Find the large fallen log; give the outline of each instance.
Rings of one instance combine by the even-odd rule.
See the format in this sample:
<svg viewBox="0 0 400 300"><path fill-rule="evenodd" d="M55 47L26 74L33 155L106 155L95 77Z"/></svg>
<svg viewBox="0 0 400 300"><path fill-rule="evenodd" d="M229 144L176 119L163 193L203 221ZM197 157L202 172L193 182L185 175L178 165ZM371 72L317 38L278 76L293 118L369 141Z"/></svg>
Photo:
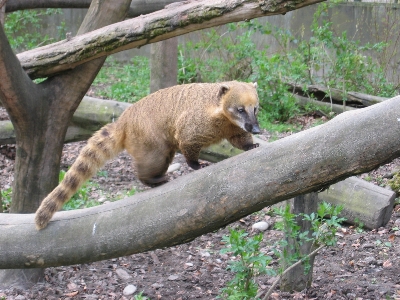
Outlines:
<svg viewBox="0 0 400 300"><path fill-rule="evenodd" d="M393 192L377 187L370 183L364 182L356 184L353 179L349 178L342 182L332 185L329 190L319 194L321 200L329 202L333 204L340 204L345 206L344 213L341 215L346 218L348 223L353 224L360 222L364 223L365 228L372 229L378 228L385 225L389 221L395 194ZM87 139L97 130L106 124L114 121L131 104L88 97L85 97L78 108L73 117L72 123L68 129L65 142L73 142ZM199 158L216 163L244 152L234 147L226 140L202 150ZM12 125L10 121L0 121L0 144L9 144L15 142L15 137ZM269 143L255 137L254 140L262 146L268 146ZM354 197L362 194L362 198ZM340 105L339 109L343 109Z"/></svg>
<svg viewBox="0 0 400 300"><path fill-rule="evenodd" d="M120 115L130 104L111 100L106 100L89 97L84 97L73 116L72 121L67 131L65 141L66 143L84 140L88 139L92 134L103 126L116 120ZM0 145L9 144L15 144L15 133L11 121L0 121Z"/></svg>
<svg viewBox="0 0 400 300"><path fill-rule="evenodd" d="M342 105L345 100L346 106L351 105L358 107L364 107L373 105L379 103L388 99L383 97L375 96L357 92L350 91L345 93L341 90L334 88L330 88L320 85L308 85L305 90L304 87L298 85L287 83L288 90L299 96L312 95L314 96L314 98L324 103L336 105Z"/></svg>
<svg viewBox="0 0 400 300"><path fill-rule="evenodd" d="M74 211L58 212L45 230L35 231L34 214L3 214L0 220L0 268L35 268L83 263L131 254L184 243L202 234L213 231L242 217L265 207L296 196L318 190L350 176L369 171L400 156L400 96L367 108L344 113L324 124L270 143L268 147L260 147L181 177L160 187L154 188L126 199L100 206Z"/></svg>

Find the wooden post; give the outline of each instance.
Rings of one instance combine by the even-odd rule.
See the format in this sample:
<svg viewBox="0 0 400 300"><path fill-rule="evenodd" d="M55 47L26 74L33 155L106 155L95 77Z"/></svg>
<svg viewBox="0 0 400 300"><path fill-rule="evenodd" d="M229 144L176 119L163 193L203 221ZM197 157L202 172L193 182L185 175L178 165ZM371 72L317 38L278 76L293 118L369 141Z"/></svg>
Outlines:
<svg viewBox="0 0 400 300"><path fill-rule="evenodd" d="M151 73L150 92L152 93L160 89L176 85L177 83L177 64L178 52L177 48L178 44L178 38L170 38L170 39L158 42L151 45Z"/></svg>
<svg viewBox="0 0 400 300"><path fill-rule="evenodd" d="M310 268L309 272L305 274L304 264L300 264L282 276L281 285L280 289L283 291L300 291L311 286L312 281L313 265L315 256L311 256L309 260ZM291 213L296 214L296 215L301 213L310 214L317 211L318 203L318 193L309 193L309 194L297 196L293 200L293 204L291 208ZM288 238L288 245L285 250L288 254L290 256L298 251L302 258L315 250L311 242L304 242L300 245L293 247L293 245L298 244L298 241ZM311 237L311 223L302 219L304 218L300 216L295 220L300 227L300 232L309 231L309 237ZM285 266L286 268L290 266Z"/></svg>
<svg viewBox="0 0 400 300"><path fill-rule="evenodd" d="M8 0L0 0L0 22L3 27L4 27L5 17L6 1Z"/></svg>
<svg viewBox="0 0 400 300"><path fill-rule="evenodd" d="M5 14L6 0L2 0L1 2L0 0L0 25L4 27L5 18ZM0 195L0 213L4 212L3 211L3 207L2 202L1 192ZM0 103L2 106L1 102Z"/></svg>

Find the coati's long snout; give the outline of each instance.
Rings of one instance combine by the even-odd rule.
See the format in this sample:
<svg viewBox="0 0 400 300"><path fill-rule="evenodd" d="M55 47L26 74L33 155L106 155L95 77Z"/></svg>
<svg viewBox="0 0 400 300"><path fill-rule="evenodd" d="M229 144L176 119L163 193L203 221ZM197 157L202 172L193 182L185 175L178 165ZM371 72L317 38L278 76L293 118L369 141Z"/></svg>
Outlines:
<svg viewBox="0 0 400 300"><path fill-rule="evenodd" d="M256 108L254 108L251 112L247 112L245 117L244 118L244 127L247 132L254 134L259 134L260 132L259 124L256 115L257 115ZM249 111L251 109L250 107Z"/></svg>
<svg viewBox="0 0 400 300"><path fill-rule="evenodd" d="M232 101L228 101L224 103L225 105L224 109L228 118L235 124L244 130L252 134L256 134L260 133L259 123L258 122L257 117L259 106L259 102L257 94L253 94L246 91L241 92L247 96L243 98L236 98ZM238 93L234 89L230 89L226 88L224 91L229 98L229 93ZM254 82L254 88L257 88L257 84ZM244 87L250 89L250 86Z"/></svg>

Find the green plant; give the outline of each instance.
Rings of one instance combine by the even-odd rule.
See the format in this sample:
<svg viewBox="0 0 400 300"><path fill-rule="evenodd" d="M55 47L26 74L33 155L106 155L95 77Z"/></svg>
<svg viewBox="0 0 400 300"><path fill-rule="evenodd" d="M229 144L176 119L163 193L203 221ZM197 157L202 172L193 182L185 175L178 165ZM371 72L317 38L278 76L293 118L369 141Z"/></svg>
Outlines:
<svg viewBox="0 0 400 300"><path fill-rule="evenodd" d="M149 60L145 57L136 56L127 64L118 63L110 59L108 59L96 78L93 83L92 88L95 94L97 94L108 99L112 99L124 102L135 102L148 95L149 94L150 78ZM107 84L112 81L111 85Z"/></svg>
<svg viewBox="0 0 400 300"><path fill-rule="evenodd" d="M291 213L289 206L277 208L273 212L281 217L282 221L276 223L276 228L284 232L286 239L279 240L273 247L274 253L278 258L280 262L280 266L277 271L268 266L272 261L272 257L266 255L260 251L260 244L262 241L262 233L251 237L242 230L236 230L230 229L230 234L222 239L226 243L227 247L222 249L220 253L232 253L237 259L229 262L228 269L235 273L234 277L221 291L219 298L228 299L258 299L264 293L257 294L257 285L255 281L255 277L261 274L265 274L275 276L280 273L279 278L275 281L263 299L267 299L269 295L283 274L298 264L302 263L307 267L308 260L311 255L315 255L322 247L335 245L337 240L335 235L340 224L345 219L337 217L343 207L338 206L333 206L327 203L321 203L316 212L309 215L301 214L304 220L311 222L312 233L311 238L308 231L301 231L296 221L297 215ZM312 241L315 250L307 255L300 256L299 251L294 251L294 254L289 255L285 249L288 246L287 237L291 237L291 241L295 241L290 246L298 250L301 243L305 241Z"/></svg>
<svg viewBox="0 0 400 300"><path fill-rule="evenodd" d="M398 173L394 174L393 178L388 181L388 183L391 189L399 195L400 193L400 172L396 172Z"/></svg>
<svg viewBox="0 0 400 300"><path fill-rule="evenodd" d="M136 193L136 189L135 188L133 188L129 190L125 193L127 196L132 196Z"/></svg>
<svg viewBox="0 0 400 300"><path fill-rule="evenodd" d="M230 235L223 238L223 241L229 246L221 250L221 253L231 253L239 258L237 260L231 261L229 263L228 269L235 273L235 277L227 283L227 286L221 290L221 294L219 298L235 300L234 299L242 300L249 299L255 299L258 287L254 279L254 277L260 274L264 274L275 275L273 269L266 266L271 262L272 258L263 254L260 250L260 244L262 240L262 235L261 233L252 237L247 237L248 234L242 230L238 231L230 229Z"/></svg>
<svg viewBox="0 0 400 300"><path fill-rule="evenodd" d="M45 45L58 40L65 38L65 22L63 22L57 27L58 31L58 37L55 39L41 33L41 29L44 17L51 15L62 13L61 9L48 9L44 10L22 10L6 14L4 29L11 46L15 50L22 51Z"/></svg>
<svg viewBox="0 0 400 300"><path fill-rule="evenodd" d="M9 210L12 199L12 188L10 187L4 190L1 190L2 209L3 212L5 212Z"/></svg>
<svg viewBox="0 0 400 300"><path fill-rule="evenodd" d="M324 84L328 89L335 88L341 90L345 100L349 91L354 91L386 97L391 97L397 95L400 82L394 83L387 80L385 75L389 64L389 59L394 58L393 53L389 53L388 46L392 43L390 39L378 40L374 43L362 45L359 41L349 38L346 32L336 33L330 18L328 10L341 1L329 1L318 6L313 18L311 28L312 36L308 39L304 38L302 33L294 35L287 30L275 27L269 23L261 24L256 21L251 21L232 24L202 33L199 42L189 42L179 48L179 70L178 79L180 83L196 82L201 81L210 82L237 79L235 80L257 81L261 108L260 113L261 125L264 129L267 123L284 122L299 113L299 108L291 86L301 86L307 95L306 86L313 84ZM254 37L255 32L259 35L268 35L274 38L280 49L271 54L268 48L260 49L255 46ZM381 53L386 53L387 60L373 60L371 53L375 53L378 58ZM397 33L395 45L400 42L400 37ZM324 108L325 115L329 115L329 109Z"/></svg>
<svg viewBox="0 0 400 300"><path fill-rule="evenodd" d="M108 172L105 170L101 170L97 172L97 176L99 177L103 177L107 178L108 176Z"/></svg>
<svg viewBox="0 0 400 300"><path fill-rule="evenodd" d="M99 205L100 204L96 201L92 200L91 201L89 197L91 189L97 185L89 181L82 185L82 186L71 198L67 203L65 203L62 209L65 210L73 210L85 207L90 207ZM59 181L61 181L65 178L66 171L62 170L61 170L59 174Z"/></svg>
<svg viewBox="0 0 400 300"><path fill-rule="evenodd" d="M359 233L363 232L364 223L362 222L357 218L355 218L354 223L355 223L354 226L356 232Z"/></svg>
<svg viewBox="0 0 400 300"><path fill-rule="evenodd" d="M380 240L376 240L375 242L376 246L382 247L386 247L388 248L392 247L392 243L390 242L383 242Z"/></svg>
<svg viewBox="0 0 400 300"><path fill-rule="evenodd" d="M279 258L280 267L279 268L279 273L282 274L284 270L295 262L303 258L300 254L299 247L303 242L312 240L309 237L308 231L304 232L300 231L301 227L296 222L297 215L290 212L290 205L286 205L285 207L279 207L275 209L275 214L281 217L281 221L275 223L275 228L284 232L285 239L280 240L275 244L274 251L275 255ZM309 264L305 264L305 271L309 270L310 266ZM288 247L290 247L293 251L288 251Z"/></svg>
<svg viewBox="0 0 400 300"><path fill-rule="evenodd" d="M318 245L335 246L337 242L336 233L337 229L341 227L341 223L346 219L338 216L343 209L343 206L335 206L328 203L324 202L319 205L316 213L312 213L309 215L303 215L304 219L311 222L312 234L315 240L314 244Z"/></svg>
<svg viewBox="0 0 400 300"><path fill-rule="evenodd" d="M235 79L240 80L247 80L252 71L252 57L257 50L251 38L256 29L245 22L228 24L226 27L214 28L207 31L202 31L199 41L195 43L191 42L179 46L179 56L178 83L205 82L211 82L231 80Z"/></svg>
<svg viewBox="0 0 400 300"><path fill-rule="evenodd" d="M137 295L134 296L134 299L137 300L145 300L149 299L149 298L142 295L143 293L143 291L141 292Z"/></svg>

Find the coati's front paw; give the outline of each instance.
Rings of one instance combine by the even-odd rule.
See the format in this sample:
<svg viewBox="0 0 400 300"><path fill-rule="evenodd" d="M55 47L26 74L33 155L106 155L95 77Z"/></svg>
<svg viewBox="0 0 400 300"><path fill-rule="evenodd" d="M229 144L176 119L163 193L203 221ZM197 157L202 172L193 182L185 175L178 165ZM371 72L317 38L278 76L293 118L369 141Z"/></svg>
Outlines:
<svg viewBox="0 0 400 300"><path fill-rule="evenodd" d="M245 147L245 151L246 151L259 147L259 143L255 143L255 144L248 145Z"/></svg>
<svg viewBox="0 0 400 300"><path fill-rule="evenodd" d="M161 176L157 176L150 178L142 179L144 178L139 179L146 185L152 187L156 187L161 185L167 182L168 182L168 177L164 175L159 175Z"/></svg>
<svg viewBox="0 0 400 300"><path fill-rule="evenodd" d="M204 163L200 163L197 161L187 161L187 162L189 166L190 167L195 170L197 170L205 167L209 165L210 164Z"/></svg>

